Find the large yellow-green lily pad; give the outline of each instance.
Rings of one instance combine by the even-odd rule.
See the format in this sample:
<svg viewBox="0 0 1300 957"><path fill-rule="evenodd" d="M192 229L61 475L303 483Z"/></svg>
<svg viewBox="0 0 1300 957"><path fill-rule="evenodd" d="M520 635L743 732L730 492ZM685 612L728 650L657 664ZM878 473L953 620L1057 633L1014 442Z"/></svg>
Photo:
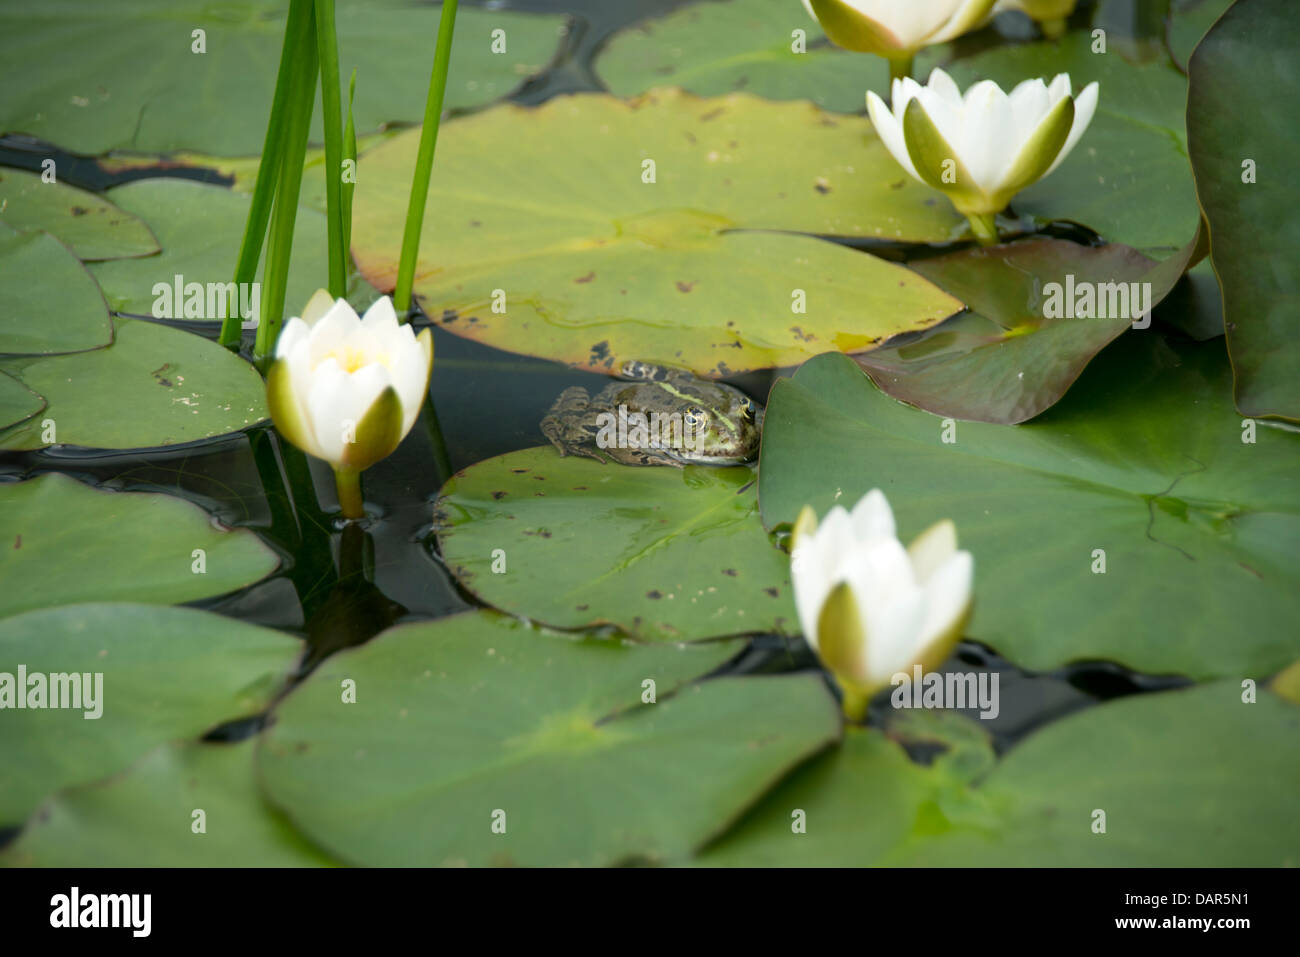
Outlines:
<svg viewBox="0 0 1300 957"><path fill-rule="evenodd" d="M400 626L326 661L279 704L260 742L259 771L266 793L314 843L349 863L383 866L612 864L628 860L671 861L681 859L724 828L791 768L839 737L840 717L822 679L815 674L694 681L740 650L735 642L652 648L557 635L490 612L475 611L432 622Z"/></svg>
<svg viewBox="0 0 1300 957"><path fill-rule="evenodd" d="M46 182L39 173L0 167L0 223L21 231L44 230L58 239L84 262L149 256L159 251L159 242L140 219L96 194L58 181L56 166L54 182Z"/></svg>
<svg viewBox="0 0 1300 957"><path fill-rule="evenodd" d="M5 708L5 733L0 736L0 825L18 826L41 801L61 788L92 782L123 769L150 750L168 741L197 737L220 723L260 713L280 688L301 651L301 642L287 635L198 610L134 604L95 603L36 610L0 620L0 661L17 684L17 667L26 669L26 708ZM91 690L90 698L72 699L73 680L48 677L76 675L78 692ZM56 688L60 703L80 703L79 707L51 707ZM45 697L35 697L43 683Z"/></svg>
<svg viewBox="0 0 1300 957"><path fill-rule="evenodd" d="M23 232L13 230L0 221L0 354L51 354L75 352L105 346L112 341L113 329L108 308L98 286L82 264L63 244L47 233L39 231Z"/></svg>
<svg viewBox="0 0 1300 957"><path fill-rule="evenodd" d="M843 744L799 769L699 860L707 866L1096 866L1127 867L1296 866L1300 861L1300 826L1294 813L1294 796L1300 785L1300 708L1261 690L1255 703L1243 703L1240 683L1226 680L1198 688L1128 697L1076 713L1035 732L973 784L956 747L928 768L911 763L898 745L877 730L850 730ZM804 831L796 834L791 827L795 810L803 812Z"/></svg>
<svg viewBox="0 0 1300 957"><path fill-rule="evenodd" d="M263 148L289 3L284 0L114 0L15 0L0 7L0 62L23 83L10 85L0 109L0 132L25 132L76 152L95 155L115 148L154 153L184 148L224 156L254 155ZM423 112L440 15L440 6L401 0L346 0L335 9L342 83L357 69L356 130L362 135L390 122L419 122ZM476 107L505 96L543 68L556 53L567 26L566 17L460 7L445 103L451 109ZM312 141L321 141L319 105L313 118ZM495 30L503 30L504 52L492 52Z"/></svg>
<svg viewBox="0 0 1300 957"><path fill-rule="evenodd" d="M1244 415L1300 418L1300 270L1295 257L1300 244L1300 192L1292 171L1296 141L1294 117L1278 104L1293 103L1300 94L1300 79L1293 66L1300 30L1293 5L1272 0L1241 0L1219 20L1191 57L1188 126L1197 187L1209 229L1212 261L1221 283L1229 350L1232 358L1237 406Z"/></svg>
<svg viewBox="0 0 1300 957"><path fill-rule="evenodd" d="M62 791L47 801L0 856L0 867L299 867L328 866L333 862L310 844L261 798L254 772L253 740L234 744L187 743L165 745L144 756L129 769L105 780Z"/></svg>
<svg viewBox="0 0 1300 957"><path fill-rule="evenodd" d="M178 178L152 178L135 181L112 189L108 194L116 203L150 223L163 245L162 254L148 259L94 264L91 269L111 307L118 312L132 315L198 319L220 321L222 298L208 294L208 284L228 284L232 281L250 202L248 194ZM296 315L314 291L325 284L327 249L325 216L313 209L299 208L295 219L294 240L284 307L286 315ZM203 286L201 315L187 315L186 306L193 297L183 288L193 282ZM176 276L182 276L182 297L178 304L175 289ZM166 292L154 289L160 283L172 288ZM260 282L263 277L260 264L255 278Z"/></svg>
<svg viewBox="0 0 1300 957"><path fill-rule="evenodd" d="M932 330L918 341L885 347L857 357L877 386L892 396L940 416L1012 424L1031 419L1057 402L1097 353L1136 322L1143 324L1142 308L1158 305L1180 279L1196 248L1195 240L1181 253L1159 265L1123 244L1086 247L1062 240L1042 238L985 248L979 247L917 261L912 268L970 305L970 310Z"/></svg>
<svg viewBox="0 0 1300 957"><path fill-rule="evenodd" d="M673 85L707 96L742 91L773 99L807 99L827 109L848 112L862 111L865 90L887 91L890 71L884 58L849 54L831 44L815 19L795 0L706 0L621 29L602 47L596 62L596 72L612 92L621 96L640 94L652 88Z"/></svg>
<svg viewBox="0 0 1300 957"><path fill-rule="evenodd" d="M45 399L25 387L22 383L5 373L0 372L0 429L4 429L14 424L19 423L33 416L46 407Z"/></svg>
<svg viewBox="0 0 1300 957"><path fill-rule="evenodd" d="M874 486L888 494L906 540L941 518L951 518L975 563L975 612L966 633L1029 669L1048 670L1073 661L1104 659L1150 673L1176 673L1198 678L1272 673L1300 656L1300 575L1294 558L1300 549L1300 504L1294 491L1300 435L1244 422L1231 406L1230 374L1221 339L1196 344L1166 340L1150 330L1128 332L1092 362L1064 399L1033 421L1016 427L947 420L903 405L879 392L851 359L833 355L816 358L774 385L764 425L759 497L766 524L792 523L805 503L824 515L834 502L850 505Z"/></svg>
<svg viewBox="0 0 1300 957"><path fill-rule="evenodd" d="M197 335L144 320L117 319L113 344L106 348L64 356L0 359L0 371L6 372L48 401L44 416L30 418L0 432L0 449L33 449L55 444L111 449L153 447L179 444L241 430L267 418L263 381L249 363L212 342Z"/></svg>
<svg viewBox="0 0 1300 957"><path fill-rule="evenodd" d="M202 508L163 494L100 491L59 473L48 473L23 482L0 485L0 565L6 586L0 597L0 617L36 608L90 601L133 601L153 603L180 603L234 591L270 574L278 565L276 554L248 530L222 530Z"/></svg>
<svg viewBox="0 0 1300 957"><path fill-rule="evenodd" d="M450 478L435 505L435 523L444 560L461 584L489 605L559 628L609 624L643 640L679 641L750 632L785 631L796 628L787 557L769 542L758 515L753 471L747 468L626 466L559 454L550 446L506 454L476 464Z"/></svg>
<svg viewBox="0 0 1300 957"><path fill-rule="evenodd" d="M414 287L426 311L451 332L511 351L607 371L624 359L662 360L712 375L796 363L824 351L860 352L897 333L928 327L962 308L960 303L904 268L801 233L919 242L946 240L966 228L944 200L903 173L863 118L826 113L805 102L776 103L741 94L705 99L675 90L659 90L629 102L594 93L560 97L532 109L507 104L445 125L441 130ZM353 254L363 275L381 291L393 288L419 131L411 130L368 152L354 207Z"/></svg>

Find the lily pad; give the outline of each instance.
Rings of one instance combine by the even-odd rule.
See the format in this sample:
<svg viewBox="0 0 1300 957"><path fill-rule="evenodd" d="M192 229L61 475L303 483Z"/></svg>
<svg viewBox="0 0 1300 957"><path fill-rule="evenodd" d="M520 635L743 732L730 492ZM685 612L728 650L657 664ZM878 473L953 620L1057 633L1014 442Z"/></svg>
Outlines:
<svg viewBox="0 0 1300 957"><path fill-rule="evenodd" d="M40 174L9 168L0 168L0 222L20 231L44 230L58 239L84 262L149 256L159 251L159 244L147 226L137 218L94 193L60 182L43 182Z"/></svg>
<svg viewBox="0 0 1300 957"><path fill-rule="evenodd" d="M1230 7L1234 0L1173 0L1167 25L1167 40L1170 52L1180 69L1186 72L1190 58L1196 46L1224 12Z"/></svg>
<svg viewBox="0 0 1300 957"><path fill-rule="evenodd" d="M1293 251L1300 246L1300 191L1290 171L1294 153L1294 121L1275 105L1300 97L1300 79L1289 63L1300 39L1294 6L1272 0L1242 0L1221 18L1191 57L1188 117L1191 150L1198 192L1210 231L1212 260L1222 287L1228 344L1234 370L1236 405L1244 415L1300 418L1300 325L1295 318L1300 305L1300 271Z"/></svg>
<svg viewBox="0 0 1300 957"><path fill-rule="evenodd" d="M21 354L47 354L75 352L104 346L112 341L113 329L108 309L98 286L82 264L63 244L46 232L16 232L0 222L0 353Z"/></svg>
<svg viewBox="0 0 1300 957"><path fill-rule="evenodd" d="M7 826L21 823L42 799L65 787L92 782L127 767L142 755L167 741L194 737L225 721L256 714L268 705L300 653L302 644L290 636L194 609L128 604L84 604L37 610L0 620L0 660L9 668L25 667L28 707L5 711L6 734L0 738L0 762L7 770L0 780L0 822ZM51 674L82 675L78 688L98 688L91 706L53 708ZM46 676L45 706L33 707L37 674Z"/></svg>
<svg viewBox="0 0 1300 957"><path fill-rule="evenodd" d="M596 865L635 859L670 861L683 858L726 825L794 765L839 737L840 718L821 678L812 674L689 682L740 650L734 641L681 648L627 646L609 640L564 638L488 612L471 612L433 622L400 626L326 661L279 704L260 745L259 770L267 794L313 842L351 863L382 866L455 864ZM355 703L344 703L341 688L354 681ZM656 703L645 701L651 681Z"/></svg>
<svg viewBox="0 0 1300 957"><path fill-rule="evenodd" d="M108 191L115 202L150 223L163 245L163 254L148 259L102 263L90 267L113 311L133 315L187 319L184 306L192 294L184 288L191 283L202 284L202 313L187 318L220 321L224 299L208 292L209 284L229 284L233 275L251 197L224 188L176 178L154 178L132 182ZM313 209L300 208L295 220L294 241L285 302L286 314L294 315L322 284L328 268L325 216ZM177 299L176 276L182 277L182 296Z"/></svg>
<svg viewBox="0 0 1300 957"><path fill-rule="evenodd" d="M108 780L63 791L47 801L0 857L0 867L299 867L330 866L333 862L301 837L260 796L254 773L252 740L233 745L196 743L165 745L148 754L128 770ZM195 831L201 819L204 830Z"/></svg>
<svg viewBox="0 0 1300 957"><path fill-rule="evenodd" d="M218 529L205 511L185 501L162 494L101 491L55 472L26 481L0 485L0 543L6 588L0 599L0 617L36 608L93 601L130 601L156 603L181 603L226 593L256 582L275 570L279 560L251 531Z"/></svg>
<svg viewBox="0 0 1300 957"><path fill-rule="evenodd" d="M1300 784L1300 709L1262 691L1256 704L1242 704L1238 683L1222 682L1199 688L1128 697L1085 710L1047 726L1013 749L974 787L941 758L932 769L912 764L897 745L875 730L850 730L843 744L798 770L699 860L706 866L1121 866L1125 867L1294 866L1300 861L1300 829L1294 813L1294 795ZM793 810L804 812L806 833L791 832ZM1096 810L1105 811L1105 833L1093 832Z"/></svg>
<svg viewBox="0 0 1300 957"><path fill-rule="evenodd" d="M746 468L624 466L562 456L549 446L505 454L471 466L447 481L434 510L443 560L464 587L493 607L562 629L610 623L642 640L680 641L751 632L797 629L786 556L769 542L758 515L753 472Z"/></svg>
<svg viewBox="0 0 1300 957"><path fill-rule="evenodd" d="M441 130L415 284L426 310L451 332L504 349L605 371L628 359L669 362L712 375L794 364L826 350L859 352L896 333L928 327L959 310L962 305L905 268L797 232L919 242L945 240L965 228L945 200L907 176L887 153L865 118L826 114L808 103L777 103L739 94L707 100L676 90L661 90L630 102L591 93L557 98L535 108L505 105L448 124ZM370 151L357 190L352 249L362 274L381 291L393 288L419 131L411 130Z"/></svg>
<svg viewBox="0 0 1300 957"><path fill-rule="evenodd" d="M776 0L708 0L623 28L603 46L596 62L596 72L611 92L621 96L640 94L658 86L675 85L704 96L743 91L772 99L809 99L825 109L859 113L864 107L865 90L888 90L890 69L883 58L848 54L829 43L816 20L796 2ZM803 52L796 52L796 30L802 31Z"/></svg>
<svg viewBox="0 0 1300 957"><path fill-rule="evenodd" d="M30 418L46 408L45 399L28 389L20 382L7 374L0 372L0 430Z"/></svg>
<svg viewBox="0 0 1300 957"><path fill-rule="evenodd" d="M123 449L175 445L241 430L267 418L264 384L251 365L214 343L196 335L143 320L121 319L115 321L115 342L108 348L64 356L0 359L0 371L8 373L48 400L47 414L0 431L0 449L35 449L57 444L109 449ZM54 431L42 423L52 420Z"/></svg>
<svg viewBox="0 0 1300 957"><path fill-rule="evenodd" d="M24 83L9 89L0 115L0 131L26 132L77 153L96 154L119 148L152 153L186 149L228 157L261 152L276 78L288 5L281 0L250 0L215 7L206 0L178 0L161 6L153 0L122 0L107 6L97 0L16 0L0 10L0 61ZM418 122L423 116L429 69L439 22L439 7L400 0L350 0L335 11L342 83L356 67L358 78L354 108L358 135L390 122ZM465 8L458 12L446 108L474 108L505 96L542 69L555 54L568 23L566 17ZM504 30L505 53L493 53L493 30ZM321 142L319 105L313 118L312 142ZM193 31L204 30L202 53Z"/></svg>
<svg viewBox="0 0 1300 957"><path fill-rule="evenodd" d="M1160 267L1135 250L1118 244L1087 248L1067 241L1044 238L993 247L966 250L913 263L912 268L969 305L969 311L939 326L917 342L874 350L856 358L880 389L901 400L941 416L1008 424L1029 420L1057 402L1096 354L1128 328L1140 310L1140 283L1150 283L1150 307L1159 303L1182 275L1192 248ZM1106 316L1075 316L1076 289L1101 289L1098 310ZM1071 312L1049 320L1044 313L1053 292Z"/></svg>
<svg viewBox="0 0 1300 957"><path fill-rule="evenodd" d="M1015 212L1042 220L1067 220L1087 225L1112 242L1122 243L1163 258L1181 247L1196 228L1199 212L1187 155L1184 115L1187 91L1186 79L1167 61L1135 64L1111 47L1106 53L1092 53L1093 38L1087 33L1071 33L1060 41L1001 46L951 64L952 75L963 88L980 79L992 79L1008 89L1025 79L1068 72L1075 92L1096 79L1101 90L1093 121L1072 153L1054 173L1019 194L1012 203Z"/></svg>
<svg viewBox="0 0 1300 957"><path fill-rule="evenodd" d="M1300 656L1300 576L1293 560L1300 546L1300 510L1293 487L1300 435L1249 425L1230 407L1228 366L1221 342L1167 342L1149 331L1125 334L1091 365L1062 401L1033 422L1013 428L976 422L956 424L900 404L877 391L852 360L833 355L816 358L773 387L765 421L760 470L760 501L767 526L793 521L806 502L822 515L837 501L850 504L874 486L890 495L905 540L940 518L951 518L976 563L975 611L967 633L1030 670L1049 670L1075 660L1108 659L1140 671L1205 678L1271 672Z"/></svg>

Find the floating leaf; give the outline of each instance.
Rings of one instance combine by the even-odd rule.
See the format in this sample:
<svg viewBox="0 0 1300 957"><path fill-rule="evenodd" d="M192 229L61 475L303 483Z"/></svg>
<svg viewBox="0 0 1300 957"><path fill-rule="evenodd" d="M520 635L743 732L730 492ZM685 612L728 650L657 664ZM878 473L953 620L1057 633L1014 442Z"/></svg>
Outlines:
<svg viewBox="0 0 1300 957"><path fill-rule="evenodd" d="M848 54L829 43L816 20L791 0L727 0L696 3L658 18L638 22L617 32L601 49L595 71L612 92L622 97L643 93L655 87L674 85L705 96L742 91L772 99L809 99L825 109L859 113L865 106L865 90L888 90L890 69L883 58ZM801 40L805 53L794 49Z"/></svg>
<svg viewBox="0 0 1300 957"><path fill-rule="evenodd" d="M241 430L266 418L264 383L250 364L212 342L190 333L142 320L115 320L115 342L107 348L60 357L0 359L0 368L48 400L47 416L57 427L53 437L41 423L33 418L0 432L0 449L32 449L58 444L110 449L122 449L174 445Z"/></svg>
<svg viewBox="0 0 1300 957"><path fill-rule="evenodd" d="M1091 35L1073 32L1060 41L1002 46L952 64L951 72L963 89L980 79L992 79L1008 90L1027 78L1044 77L1049 81L1056 73L1068 72L1076 93L1096 79L1101 89L1094 119L1074 150L1054 173L1020 193L1013 202L1014 211L1045 221L1063 219L1088 225L1110 241L1123 243L1163 259L1182 246L1194 231L1198 220L1196 195L1186 155L1184 113L1187 90L1186 79L1168 62L1134 64L1114 49L1094 54Z"/></svg>
<svg viewBox="0 0 1300 957"><path fill-rule="evenodd" d="M327 660L282 702L261 741L259 771L268 795L313 842L351 863L384 866L455 864L594 865L633 859L680 860L721 829L794 765L838 737L840 721L823 681L812 674L689 682L738 651L737 643L712 643L688 647L635 647L597 639L576 640L546 633L492 613L472 612L432 622L401 626ZM356 702L342 704L340 687L355 681Z"/></svg>
<svg viewBox="0 0 1300 957"><path fill-rule="evenodd" d="M1182 275L1192 247L1162 267L1124 245L1085 247L1066 241L1045 238L992 247L971 249L912 263L912 268L970 306L970 310L938 327L919 341L875 350L856 358L878 387L894 397L941 416L1011 424L1031 419L1058 401L1095 355L1128 328L1144 308L1158 304ZM1077 313L1079 291L1094 297L1089 316ZM1054 318L1045 317L1051 302Z"/></svg>
<svg viewBox="0 0 1300 957"><path fill-rule="evenodd" d="M960 304L904 268L798 232L906 241L943 241L964 228L947 203L901 171L862 117L831 116L806 103L774 103L743 95L704 99L666 89L629 102L590 93L554 99L534 109L507 105L446 124L441 132L426 216L439 227L424 231L415 287L427 310L451 332L504 349L606 371L627 358L667 362L712 375L797 363L826 350L863 351L889 335L930 326L960 309ZM358 187L352 249L362 274L385 291L394 284L419 131L411 130L370 151Z"/></svg>
<svg viewBox="0 0 1300 957"><path fill-rule="evenodd" d="M45 408L46 404L44 398L28 390L21 382L0 371L0 430L30 418Z"/></svg>
<svg viewBox="0 0 1300 957"><path fill-rule="evenodd" d="M20 231L43 230L54 236L84 262L149 256L159 251L159 244L147 226L134 216L95 194L60 182L43 182L40 174L8 168L0 168L0 222Z"/></svg>
<svg viewBox="0 0 1300 957"><path fill-rule="evenodd" d="M251 197L224 188L175 178L158 178L135 181L111 190L108 194L123 207L150 223L165 248L160 257L98 264L90 268L114 311L127 314L220 321L229 291ZM299 208L295 221L294 240L285 306L288 315L296 314L315 290L324 285L327 270L326 259L325 217L315 210ZM197 315L187 315L186 304L192 302ZM176 291L177 276L182 278L179 298Z"/></svg>
<svg viewBox="0 0 1300 957"><path fill-rule="evenodd" d="M976 564L975 611L967 633L1027 668L1046 671L1072 661L1105 658L1145 672L1186 674L1196 678L1270 672L1300 656L1300 632L1289 625L1300 617L1300 578L1293 559L1300 547L1300 510L1293 491L1299 436L1276 429L1246 429L1229 402L1229 371L1221 342L1169 342L1150 331L1125 334L1088 368L1063 400L1033 422L1013 428L982 423L951 423L898 403L877 391L851 359L833 355L816 358L774 386L765 421L760 470L760 501L766 525L793 521L805 502L822 515L836 502L850 505L873 486L887 491L906 540L940 518L951 518Z"/></svg>
<svg viewBox="0 0 1300 957"><path fill-rule="evenodd" d="M278 557L249 530L220 530L205 511L187 502L164 494L101 491L55 472L26 481L0 485L0 563L7 588L0 597L0 617L36 608L90 601L131 601L155 603L180 603L230 592L262 579L278 566Z"/></svg>
<svg viewBox="0 0 1300 957"><path fill-rule="evenodd" d="M1232 4L1233 0L1174 0L1167 23L1167 37L1170 53L1179 67L1186 72L1189 60L1195 47L1219 18Z"/></svg>
<svg viewBox="0 0 1300 957"><path fill-rule="evenodd" d="M787 779L699 862L708 866L1107 866L1114 867L1295 866L1300 860L1300 830L1294 812L1294 795L1300 782L1300 710L1264 692L1255 704L1243 704L1235 681L1198 688L1129 697L1091 708L1048 725L1014 748L975 788L942 757L932 769L912 764L898 746L876 730L850 730L843 745L814 760ZM792 810L805 813L806 832L792 832ZM1105 811L1106 832L1093 832L1096 809Z"/></svg>
<svg viewBox="0 0 1300 957"><path fill-rule="evenodd" d="M84 155L122 149L151 153L185 149L225 156L252 155L262 149L280 54L288 5L281 0L249 0L215 9L207 0L178 0L161 6L153 0L125 0L107 5L97 0L16 0L0 9L0 61L24 83L10 86L0 113L0 131L25 132ZM423 115L429 65L439 22L439 7L400 0L349 0L335 12L340 63L354 65L359 75L354 106L358 133L370 132L391 121L418 122ZM505 96L542 69L553 56L567 25L566 17L464 8L457 15L453 56L455 67L445 95L447 109L474 108ZM506 52L493 52L493 30L501 30ZM319 106L314 113L312 142L321 142Z"/></svg>
<svg viewBox="0 0 1300 957"><path fill-rule="evenodd" d="M489 605L554 627L573 628L609 623L640 639L677 641L796 627L787 557L769 543L758 516L753 471L743 468L627 466L559 455L550 446L514 452L475 464L449 480L436 505L441 553L460 583Z"/></svg>
<svg viewBox="0 0 1300 957"><path fill-rule="evenodd" d="M0 866L37 867L291 867L329 866L332 862L297 833L261 799L254 773L252 740L236 744L169 744L158 748L116 777L59 793L47 802L0 856ZM203 831L196 832L196 811L202 811Z"/></svg>
<svg viewBox="0 0 1300 957"><path fill-rule="evenodd" d="M193 609L127 604L85 604L38 610L0 620L0 660L15 677L20 666L28 677L27 708L4 711L6 733L0 737L0 820L4 825L19 825L43 798L64 787L91 782L123 769L150 750L170 740L194 737L222 722L256 714L268 704L301 651L301 643L284 634ZM73 685L47 682L49 674L79 676L78 690L99 689L89 707L84 697L80 707L51 708L53 688ZM34 707L32 675L46 675L46 706ZM177 809L184 827L189 808Z"/></svg>
<svg viewBox="0 0 1300 957"><path fill-rule="evenodd" d="M17 232L0 223L0 353L21 354L46 354L75 352L107 345L112 339L113 329L108 309L97 285L80 261L58 240L44 232Z"/></svg>
<svg viewBox="0 0 1300 957"><path fill-rule="evenodd" d="M1294 252L1300 245L1300 191L1289 169L1294 158L1294 119L1276 105L1300 98L1300 79L1289 63L1300 39L1294 6L1274 0L1242 0L1221 18L1191 58L1188 115L1191 152L1198 190L1210 231L1212 260L1222 286L1229 353L1232 359L1237 407L1244 415L1300 418L1300 325L1295 318L1300 305L1300 271Z"/></svg>

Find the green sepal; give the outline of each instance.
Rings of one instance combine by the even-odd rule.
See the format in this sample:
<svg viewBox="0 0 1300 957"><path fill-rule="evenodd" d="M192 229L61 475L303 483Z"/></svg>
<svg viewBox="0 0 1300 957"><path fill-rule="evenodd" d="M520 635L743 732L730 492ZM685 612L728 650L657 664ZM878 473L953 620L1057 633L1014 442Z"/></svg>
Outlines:
<svg viewBox="0 0 1300 957"><path fill-rule="evenodd" d="M877 22L867 17L842 0L810 0L810 4L821 27L831 41L844 49L887 56L894 56L903 51L899 39Z"/></svg>
<svg viewBox="0 0 1300 957"><path fill-rule="evenodd" d="M1014 194L1034 183L1043 176L1055 161L1068 138L1073 125L1075 112L1073 97L1065 97L1056 104L1021 149L1004 180L1005 186L1000 192L1009 203Z"/></svg>
<svg viewBox="0 0 1300 957"><path fill-rule="evenodd" d="M907 105L903 119L904 141L917 174L927 184L947 195L959 212L966 213L972 210L980 212L997 212L983 209L988 200L954 150L938 130L919 99L912 99ZM955 182L944 182L944 163L952 161Z"/></svg>
<svg viewBox="0 0 1300 957"><path fill-rule="evenodd" d="M313 455L317 454L311 429L303 419L292 390L287 359L281 358L274 360L267 372L266 379L267 404L273 423L283 438L299 449Z"/></svg>
<svg viewBox="0 0 1300 957"><path fill-rule="evenodd" d="M370 407L356 427L355 441L344 446L343 465L352 470L360 472L386 457L395 450L403 437L403 407L396 391L390 384L379 396Z"/></svg>

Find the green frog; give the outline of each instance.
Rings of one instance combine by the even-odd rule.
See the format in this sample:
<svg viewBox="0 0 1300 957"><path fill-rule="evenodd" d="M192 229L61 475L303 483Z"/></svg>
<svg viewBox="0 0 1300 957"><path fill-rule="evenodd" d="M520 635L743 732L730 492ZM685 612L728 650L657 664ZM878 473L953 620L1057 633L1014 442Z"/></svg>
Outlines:
<svg viewBox="0 0 1300 957"><path fill-rule="evenodd" d="M687 371L634 360L624 363L618 372L622 381L611 383L593 397L582 387L567 388L556 400L541 424L541 430L562 454L583 455L604 463L607 459L627 465L665 465L681 468L688 464L733 465L749 462L757 456L764 410L737 388L696 376Z"/></svg>

